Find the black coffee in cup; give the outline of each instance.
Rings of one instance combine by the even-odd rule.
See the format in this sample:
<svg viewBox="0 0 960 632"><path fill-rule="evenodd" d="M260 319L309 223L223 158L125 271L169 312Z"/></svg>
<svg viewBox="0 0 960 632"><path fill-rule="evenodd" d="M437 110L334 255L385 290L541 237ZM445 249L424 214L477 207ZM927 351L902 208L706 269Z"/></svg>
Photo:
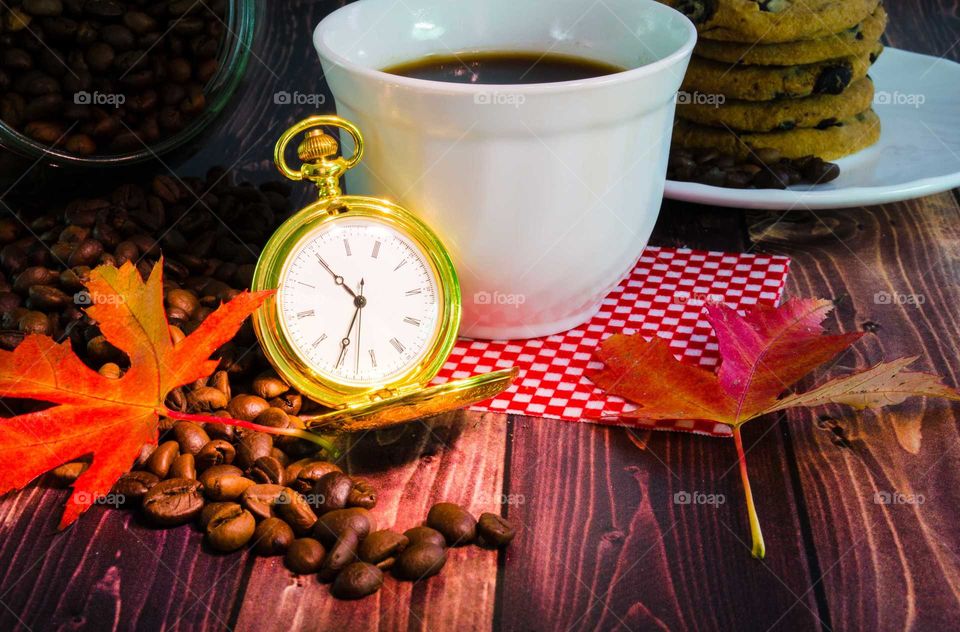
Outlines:
<svg viewBox="0 0 960 632"><path fill-rule="evenodd" d="M455 83L499 85L549 83L593 78L623 72L625 68L605 62L582 57L561 54L515 51L489 51L483 52L462 53L454 55L432 55L384 68L383 72L411 78Z"/></svg>

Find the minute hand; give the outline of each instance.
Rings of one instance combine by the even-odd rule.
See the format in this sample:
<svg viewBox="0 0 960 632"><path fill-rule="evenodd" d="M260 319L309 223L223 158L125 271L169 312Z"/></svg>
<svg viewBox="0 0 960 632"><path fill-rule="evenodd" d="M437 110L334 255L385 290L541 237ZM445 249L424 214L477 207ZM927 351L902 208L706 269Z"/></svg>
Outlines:
<svg viewBox="0 0 960 632"><path fill-rule="evenodd" d="M344 288L352 297L356 298L356 294L349 286L345 284L342 276L336 274L329 266L322 257L317 256L317 258L322 267L330 273L333 277L336 284Z"/></svg>

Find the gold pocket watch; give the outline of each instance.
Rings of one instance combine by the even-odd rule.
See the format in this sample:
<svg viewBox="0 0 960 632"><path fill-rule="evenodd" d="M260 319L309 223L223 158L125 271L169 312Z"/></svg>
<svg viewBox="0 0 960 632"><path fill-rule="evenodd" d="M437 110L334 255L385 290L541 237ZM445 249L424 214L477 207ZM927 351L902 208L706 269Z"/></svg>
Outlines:
<svg viewBox="0 0 960 632"><path fill-rule="evenodd" d="M457 338L461 313L461 296L458 278L447 250L432 230L407 210L385 199L341 194L339 178L361 160L364 142L358 128L338 116L312 116L292 126L278 139L273 159L286 178L315 182L320 198L288 219L267 242L257 264L252 284L254 290L276 289L276 294L254 315L254 328L268 359L281 376L304 395L333 410L303 420L309 429L325 433L380 428L466 406L490 398L505 389L516 375L516 367L431 387L427 386L446 361ZM352 136L355 148L352 158L339 157L337 141L320 127L337 126ZM303 165L297 171L287 165L284 152L294 136L309 130L296 152Z"/></svg>

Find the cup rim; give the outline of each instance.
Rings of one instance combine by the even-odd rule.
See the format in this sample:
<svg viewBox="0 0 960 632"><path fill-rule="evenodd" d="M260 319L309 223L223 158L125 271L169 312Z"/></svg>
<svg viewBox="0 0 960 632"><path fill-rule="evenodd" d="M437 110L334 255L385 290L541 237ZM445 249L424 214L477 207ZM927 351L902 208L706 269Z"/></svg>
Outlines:
<svg viewBox="0 0 960 632"><path fill-rule="evenodd" d="M379 82L387 82L423 91L453 95L476 95L499 89L522 95L553 94L593 88L600 88L628 83L648 76L675 65L690 57L698 37L696 27L689 18L672 7L652 0L642 0L651 5L656 5L656 9L674 13L681 18L686 31L686 38L678 48L668 55L644 65L608 75L558 82L521 84L463 84L407 77L389 73L356 63L329 47L323 39L323 33L334 22L338 13L356 9L356 4L348 4L327 15L318 23L313 32L313 43L321 60L331 62L352 72Z"/></svg>

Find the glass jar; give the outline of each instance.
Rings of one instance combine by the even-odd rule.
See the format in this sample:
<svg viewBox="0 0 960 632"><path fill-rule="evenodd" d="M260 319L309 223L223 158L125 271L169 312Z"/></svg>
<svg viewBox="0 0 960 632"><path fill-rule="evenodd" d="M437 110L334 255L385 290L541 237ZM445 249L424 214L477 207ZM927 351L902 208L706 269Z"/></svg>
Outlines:
<svg viewBox="0 0 960 632"><path fill-rule="evenodd" d="M149 146L128 153L82 156L69 153L58 147L51 147L30 139L0 120L0 182L9 185L22 179L36 166L53 167L56 171L69 170L85 171L89 168L124 167L142 163L184 147L200 135L218 116L228 103L243 78L250 55L257 12L256 0L228 0L224 18L225 28L217 57L220 63L214 76L207 82L204 92L207 102L205 109L177 132Z"/></svg>

